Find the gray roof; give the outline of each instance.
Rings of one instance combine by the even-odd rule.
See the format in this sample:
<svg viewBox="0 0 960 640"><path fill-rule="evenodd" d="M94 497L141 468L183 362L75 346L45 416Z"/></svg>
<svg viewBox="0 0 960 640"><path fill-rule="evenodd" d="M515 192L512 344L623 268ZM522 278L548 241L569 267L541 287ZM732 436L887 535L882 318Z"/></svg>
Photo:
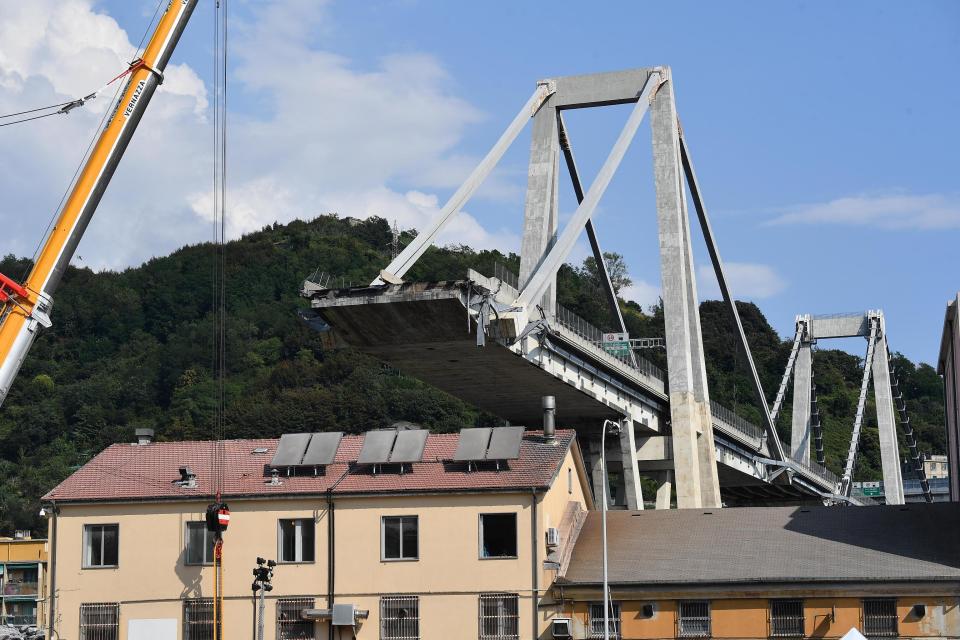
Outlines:
<svg viewBox="0 0 960 640"><path fill-rule="evenodd" d="M960 581L960 503L937 503L900 506L845 507L770 507L653 511L608 511L609 578L611 583L647 585L685 585L729 583L903 581ZM590 512L574 548L570 564L561 582L587 584L601 583L601 513Z"/></svg>

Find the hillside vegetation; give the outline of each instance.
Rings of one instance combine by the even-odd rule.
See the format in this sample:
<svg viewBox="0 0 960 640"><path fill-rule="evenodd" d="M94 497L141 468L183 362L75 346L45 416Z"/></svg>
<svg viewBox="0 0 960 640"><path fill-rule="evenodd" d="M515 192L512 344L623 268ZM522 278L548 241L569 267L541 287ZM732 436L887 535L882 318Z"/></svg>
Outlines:
<svg viewBox="0 0 960 640"><path fill-rule="evenodd" d="M52 326L37 341L0 413L0 535L18 528L43 529L37 498L107 445L132 440L135 427L153 427L159 440L210 438L215 395L212 363L211 277L213 246L190 246L120 273L70 268L55 301ZM439 431L496 423L496 419L352 350L324 351L319 336L297 320L296 309L304 304L297 294L304 278L320 270L347 284L369 282L388 261L392 234L385 219L361 221L327 214L311 221L271 226L227 245L227 337L226 428L228 437L268 437L294 431L342 430L356 433L406 419ZM829 468L839 470L845 458L861 374L859 357L821 348L814 357ZM757 424L760 418L724 307L716 301L700 305L711 396ZM896 355L895 361L915 427L925 451L943 451L942 386L933 368ZM495 262L517 271L518 256L460 246L429 250L409 274L409 279L435 280L465 277L468 266L492 275ZM753 304L739 304L745 327L768 395L775 392L790 349ZM565 266L559 275L559 302L602 328L611 328L592 260L580 267ZM663 316L660 308L644 309L627 300L622 306L630 332L634 337L663 336ZM879 479L878 435L872 420L867 422L858 471L859 479ZM20 274L27 266L26 261L9 256L0 265L3 273ZM644 354L663 367L665 354L655 351ZM780 423L787 438L789 405Z"/></svg>

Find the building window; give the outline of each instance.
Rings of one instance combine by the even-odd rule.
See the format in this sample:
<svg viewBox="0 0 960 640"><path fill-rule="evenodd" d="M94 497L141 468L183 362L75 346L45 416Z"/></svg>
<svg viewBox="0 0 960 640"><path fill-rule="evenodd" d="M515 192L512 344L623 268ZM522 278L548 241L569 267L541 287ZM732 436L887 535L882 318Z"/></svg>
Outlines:
<svg viewBox="0 0 960 640"><path fill-rule="evenodd" d="M678 637L710 637L711 633L710 602L706 601L679 601L678 622Z"/></svg>
<svg viewBox="0 0 960 640"><path fill-rule="evenodd" d="M207 529L205 522L187 522L187 543L186 564L190 565L213 564L215 538L214 534Z"/></svg>
<svg viewBox="0 0 960 640"><path fill-rule="evenodd" d="M604 638L604 605L601 601L600 603L591 603L589 606L589 638ZM619 602L610 602L609 614L607 617L607 626L609 637L619 639L621 626L621 607Z"/></svg>
<svg viewBox="0 0 960 640"><path fill-rule="evenodd" d="M36 596L38 593L38 566L24 567L7 566L6 571L6 583L3 587L2 592L2 596ZM3 569L0 565L0 582L2 582L3 574Z"/></svg>
<svg viewBox="0 0 960 640"><path fill-rule="evenodd" d="M418 560L418 516L391 516L381 518L381 560Z"/></svg>
<svg viewBox="0 0 960 640"><path fill-rule="evenodd" d="M864 634L868 637L894 637L898 635L898 619L896 607L896 600L891 598L867 599L863 601Z"/></svg>
<svg viewBox="0 0 960 640"><path fill-rule="evenodd" d="M772 600L770 604L770 632L772 637L804 637L804 609L802 600L792 599Z"/></svg>
<svg viewBox="0 0 960 640"><path fill-rule="evenodd" d="M108 524L104 525L84 525L84 553L83 564L84 568L108 567L114 567L118 565L118 534L119 524Z"/></svg>
<svg viewBox="0 0 960 640"><path fill-rule="evenodd" d="M33 600L24 600L22 601L7 599L5 604L6 608L5 624L17 626L33 626L37 624L37 603Z"/></svg>
<svg viewBox="0 0 960 640"><path fill-rule="evenodd" d="M314 640L314 622L310 620L302 620L301 615L302 610L315 608L315 598L290 598L277 600L277 640Z"/></svg>
<svg viewBox="0 0 960 640"><path fill-rule="evenodd" d="M507 513L505 514L480 514L480 558L517 558L517 518L515 513Z"/></svg>
<svg viewBox="0 0 960 640"><path fill-rule="evenodd" d="M117 640L119 636L118 632L119 626L119 603L98 603L94 604L80 604L80 640Z"/></svg>
<svg viewBox="0 0 960 640"><path fill-rule="evenodd" d="M310 519L292 519L290 520L279 520L279 551L280 561L292 563L299 562L313 562L315 558L315 534L314 521Z"/></svg>
<svg viewBox="0 0 960 640"><path fill-rule="evenodd" d="M572 469L568 467L567 472L567 478L568 494L572 495L573 491L573 478Z"/></svg>
<svg viewBox="0 0 960 640"><path fill-rule="evenodd" d="M419 596L382 596L380 602L380 640L419 640Z"/></svg>
<svg viewBox="0 0 960 640"><path fill-rule="evenodd" d="M183 640L213 640L214 636L213 598L183 600Z"/></svg>
<svg viewBox="0 0 960 640"><path fill-rule="evenodd" d="M493 594L481 594L479 600L479 640L517 640L519 636L519 598L517 594L495 593Z"/></svg>

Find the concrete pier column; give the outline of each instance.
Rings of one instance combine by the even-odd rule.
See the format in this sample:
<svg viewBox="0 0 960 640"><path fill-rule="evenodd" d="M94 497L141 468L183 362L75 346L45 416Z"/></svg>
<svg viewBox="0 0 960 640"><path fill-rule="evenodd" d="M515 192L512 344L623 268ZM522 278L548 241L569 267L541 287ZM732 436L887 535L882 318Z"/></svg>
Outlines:
<svg viewBox="0 0 960 640"><path fill-rule="evenodd" d="M656 510L666 509L670 509L671 505L671 497L674 475L673 471L668 470L661 472L661 478L658 478L660 485L657 490L656 497Z"/></svg>
<svg viewBox="0 0 960 640"><path fill-rule="evenodd" d="M623 467L623 476L625 499L627 508L631 510L644 510L644 505L637 460L637 453L632 419L627 418L621 421L621 429L619 441L621 460Z"/></svg>
<svg viewBox="0 0 960 640"><path fill-rule="evenodd" d="M667 80L656 94L650 109L654 162L654 171L661 260L662 291L666 330L669 388L677 502L678 508L719 507L720 499L702 343L685 194L682 179L677 119L672 82L669 70L665 70Z"/></svg>
<svg viewBox="0 0 960 640"><path fill-rule="evenodd" d="M554 241L558 225L558 174L560 153L556 109L554 105L555 96L550 96L533 117L532 136L528 174L528 185L525 202L524 227L521 243L521 255L519 279L520 288L523 288ZM555 311L555 274L552 284L545 293L541 303L545 312L552 315ZM530 311L531 317L537 313L534 307Z"/></svg>
<svg viewBox="0 0 960 640"><path fill-rule="evenodd" d="M810 458L811 426L811 398L812 364L811 342L803 341L800 345L796 358L794 373L793 392L793 411L791 431L791 458L805 464L809 464Z"/></svg>
<svg viewBox="0 0 960 640"><path fill-rule="evenodd" d="M872 371L880 446L886 504L905 504L898 442L897 437L895 412L893 403L886 338L883 332L877 340L873 360Z"/></svg>
<svg viewBox="0 0 960 640"><path fill-rule="evenodd" d="M589 445L589 454L588 465L594 499L598 509L603 490L603 479L600 450L600 437L598 433L596 436L590 436Z"/></svg>

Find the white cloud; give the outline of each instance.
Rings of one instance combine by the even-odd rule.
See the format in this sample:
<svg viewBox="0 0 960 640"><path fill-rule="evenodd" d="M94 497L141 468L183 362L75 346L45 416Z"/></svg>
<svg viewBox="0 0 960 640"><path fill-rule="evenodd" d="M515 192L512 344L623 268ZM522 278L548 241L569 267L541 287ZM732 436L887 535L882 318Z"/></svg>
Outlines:
<svg viewBox="0 0 960 640"><path fill-rule="evenodd" d="M740 300L761 299L775 296L787 287L786 281L769 265L753 263L724 262L724 270L733 298ZM697 270L698 282L698 294L701 299L720 298L721 294L719 287L712 265L699 265Z"/></svg>
<svg viewBox="0 0 960 640"><path fill-rule="evenodd" d="M868 225L890 230L915 229L943 229L960 228L960 196L939 194L919 195L892 194L888 195L861 195L839 198L827 202L791 207L770 222L770 224L821 224Z"/></svg>
<svg viewBox="0 0 960 640"><path fill-rule="evenodd" d="M633 301L640 305L645 311L658 303L660 298L660 288L643 280L632 278L633 283L630 286L624 287L619 291L619 296L625 300Z"/></svg>
<svg viewBox="0 0 960 640"><path fill-rule="evenodd" d="M252 7L248 22L232 22L231 112L228 117L228 223L231 238L269 224L335 211L345 216L379 215L406 228L423 228L443 204L430 190L456 187L478 160L456 152L466 128L484 118L478 110L452 93L452 82L436 59L422 54L387 55L371 67L360 69L348 58L316 48L317 34L334 28L326 12L327 3L314 0L281 0ZM97 268L119 268L210 237L212 149L207 86L193 68L183 63L167 66L166 80L149 108L78 250L84 264ZM136 47L113 18L94 7L94 0L33 0L26 4L0 0L0 114L81 96L125 68ZM30 255L109 102L107 96L69 114L3 130L5 151L0 157L0 217L7 225L8 250ZM469 214L460 213L439 240L512 250L520 245L514 231L486 229ZM489 198L517 196L522 203L522 188L497 173L478 195ZM190 25L183 39L206 37Z"/></svg>
<svg viewBox="0 0 960 640"><path fill-rule="evenodd" d="M125 156L78 251L78 262L97 268L125 266L209 236L185 207L184 193L210 183L208 131L203 116L207 106L206 87L197 74L187 65L173 63ZM0 113L65 101L89 93L125 69L136 48L113 18L94 10L88 0L34 0L28 3L2 2L0 24ZM6 195L0 203L0 217L7 229L7 251L31 255L114 94L119 81L81 109L75 109L67 116L58 116L2 129L4 153L0 154L0 191Z"/></svg>

